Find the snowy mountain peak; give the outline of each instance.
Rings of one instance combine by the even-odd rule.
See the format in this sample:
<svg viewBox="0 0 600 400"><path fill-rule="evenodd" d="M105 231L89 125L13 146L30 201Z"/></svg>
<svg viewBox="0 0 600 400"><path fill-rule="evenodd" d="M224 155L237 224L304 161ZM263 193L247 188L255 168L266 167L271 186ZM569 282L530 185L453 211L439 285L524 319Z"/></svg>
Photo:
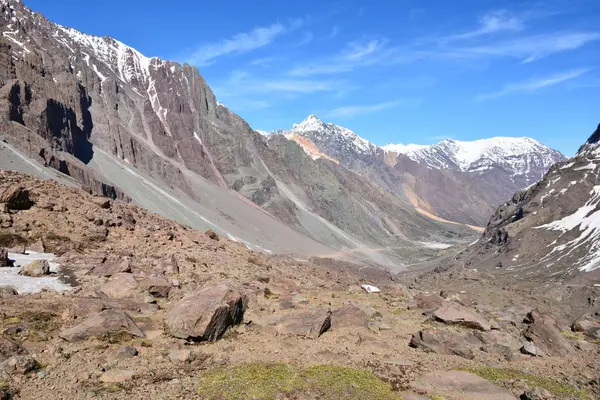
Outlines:
<svg viewBox="0 0 600 400"><path fill-rule="evenodd" d="M327 125L315 115L311 114L306 118L299 124L294 124L292 130L297 131L312 131L319 130L325 127Z"/></svg>
<svg viewBox="0 0 600 400"><path fill-rule="evenodd" d="M513 176L520 175L527 176L527 180L535 181L555 163L565 158L561 153L544 145L535 139L524 137L494 137L470 141L462 141L451 139L447 139L432 145L404 145L400 144L384 146L384 150L403 154L418 162L423 162L435 168L456 170L468 172L483 172L499 167L504 169Z"/></svg>
<svg viewBox="0 0 600 400"><path fill-rule="evenodd" d="M312 114L299 124L294 124L290 132L307 138L313 141L318 147L323 148L337 154L342 153L374 154L378 150L376 146L347 128L330 123L326 123L320 120L316 115Z"/></svg>

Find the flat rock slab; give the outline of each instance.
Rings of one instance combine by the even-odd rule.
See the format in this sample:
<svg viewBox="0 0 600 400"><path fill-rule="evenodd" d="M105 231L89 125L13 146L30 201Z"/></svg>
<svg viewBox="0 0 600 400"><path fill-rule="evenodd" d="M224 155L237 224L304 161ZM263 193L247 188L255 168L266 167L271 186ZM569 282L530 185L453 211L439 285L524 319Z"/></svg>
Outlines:
<svg viewBox="0 0 600 400"><path fill-rule="evenodd" d="M484 379L474 374L463 371L434 371L426 374L415 380L411 385L413 390L419 393L425 393L432 396L434 395L441 396L447 400L515 400L517 399L511 392L504 388L499 387Z"/></svg>
<svg viewBox="0 0 600 400"><path fill-rule="evenodd" d="M58 336L70 342L85 340L92 337L97 337L107 335L113 335L126 334L139 337L144 337L144 334L130 317L124 312L120 310L105 310L86 319L82 322L74 327L63 330Z"/></svg>
<svg viewBox="0 0 600 400"><path fill-rule="evenodd" d="M100 290L111 298L116 299L121 299L135 297L139 294L139 285L133 274L127 273L116 273L104 284L100 288Z"/></svg>
<svg viewBox="0 0 600 400"><path fill-rule="evenodd" d="M345 306L332 311L331 316L331 329L366 327L367 327L369 318L365 312L356 306Z"/></svg>
<svg viewBox="0 0 600 400"><path fill-rule="evenodd" d="M319 337L331 327L331 314L326 311L309 311L305 312L297 312L288 314L282 317L276 325L276 329L279 334L287 334L307 337L315 339Z"/></svg>
<svg viewBox="0 0 600 400"><path fill-rule="evenodd" d="M421 349L426 351L444 355L456 355L464 358L471 359L475 357L472 349L473 346L480 346L482 342L475 335L470 332L455 332L446 330L434 329L425 329L413 335L409 344L412 347Z"/></svg>
<svg viewBox="0 0 600 400"><path fill-rule="evenodd" d="M446 301L432 314L436 319L447 324L454 324L463 326L484 331L488 331L492 329L492 324L483 316L474 310L454 302Z"/></svg>
<svg viewBox="0 0 600 400"><path fill-rule="evenodd" d="M171 307L167 312L165 318L165 326L171 335L178 338L202 341L217 341L229 327L242 322L247 303L245 297L225 283L209 284L209 285L197 291L190 293Z"/></svg>

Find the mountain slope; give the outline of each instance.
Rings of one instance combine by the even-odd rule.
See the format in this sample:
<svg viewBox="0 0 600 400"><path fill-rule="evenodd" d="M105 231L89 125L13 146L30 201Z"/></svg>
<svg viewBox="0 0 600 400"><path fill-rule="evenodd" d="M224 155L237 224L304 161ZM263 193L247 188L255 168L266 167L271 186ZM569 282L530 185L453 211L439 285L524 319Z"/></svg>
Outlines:
<svg viewBox="0 0 600 400"><path fill-rule="evenodd" d="M146 56L109 37L93 37L53 23L16 0L2 0L0 61L0 136L27 159L19 163L31 170L28 160L56 169L95 191L114 197L128 198L157 212L203 229L210 228L237 238L252 247L306 255L338 253L341 248L369 261L400 269L404 263L396 254L386 255L368 250L372 248L414 247L416 243L446 239L453 243L464 241L471 233L460 227L431 221L414 211L406 201L382 192L367 180L356 175L348 176L321 161L313 162L294 142L281 143L265 138L218 101L196 68ZM309 176L297 167L307 164L314 173ZM421 256L430 257L430 250L424 248ZM347 190L346 179L353 181ZM328 178L318 182L319 175Z"/></svg>
<svg viewBox="0 0 600 400"><path fill-rule="evenodd" d="M598 141L600 126L573 158L557 164L538 182L526 190L516 193L510 201L500 206L489 222L482 239L460 256L466 263L482 268L497 268L516 278L575 282L586 285L600 283L600 210L600 145Z"/></svg>
<svg viewBox="0 0 600 400"><path fill-rule="evenodd" d="M311 115L299 124L295 124L291 130L279 132L298 143L314 158L327 157L364 176L379 186L407 199L420 212L434 218L481 226L485 224L493 210L515 192L527 186L541 177L554 162L564 158L561 154L532 139L493 138L472 142L445 141L433 146L411 145L390 145L380 148L345 128L319 120L316 116Z"/></svg>

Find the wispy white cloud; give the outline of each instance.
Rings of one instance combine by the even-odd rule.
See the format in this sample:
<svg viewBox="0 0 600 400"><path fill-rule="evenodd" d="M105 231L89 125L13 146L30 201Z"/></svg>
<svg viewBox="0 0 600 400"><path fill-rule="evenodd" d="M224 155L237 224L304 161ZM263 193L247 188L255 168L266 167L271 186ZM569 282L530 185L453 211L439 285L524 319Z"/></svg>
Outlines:
<svg viewBox="0 0 600 400"><path fill-rule="evenodd" d="M384 102L375 104L363 105L354 105L338 107L325 113L326 116L332 118L347 118L359 115L370 114L395 108L403 105L416 104L420 104L422 100L414 99L400 99L392 101Z"/></svg>
<svg viewBox="0 0 600 400"><path fill-rule="evenodd" d="M200 66L204 66L212 64L220 57L228 55L245 53L269 45L279 36L297 28L303 24L302 20L298 19L287 25L278 22L265 27L259 27L247 32L239 33L228 39L214 43L203 44L192 54L188 61L193 64Z"/></svg>
<svg viewBox="0 0 600 400"><path fill-rule="evenodd" d="M233 97L251 95L253 96L265 94L293 95L317 93L320 92L336 92L349 85L346 82L338 80L314 79L293 78L283 77L273 77L255 76L245 71L233 71L225 82L215 84L215 91L219 96L226 97Z"/></svg>
<svg viewBox="0 0 600 400"><path fill-rule="evenodd" d="M542 78L538 78L524 82L508 84L499 91L476 96L475 101L482 101L499 98L510 94L522 92L533 92L543 88L552 86L577 78L588 72L590 69L584 68L566 71Z"/></svg>
<svg viewBox="0 0 600 400"><path fill-rule="evenodd" d="M311 32L305 32L301 40L293 45L293 46L297 47L306 45L310 43L314 40L314 34Z"/></svg>
<svg viewBox="0 0 600 400"><path fill-rule="evenodd" d="M524 21L520 18L511 14L506 10L495 10L483 15L479 20L479 27L472 31L459 34L451 35L443 39L444 42L448 42L462 40L471 39L482 36L506 31L513 32L524 29Z"/></svg>
<svg viewBox="0 0 600 400"><path fill-rule="evenodd" d="M333 38L339 34L340 30L339 26L334 26L331 30L331 31L327 38L329 39Z"/></svg>
<svg viewBox="0 0 600 400"><path fill-rule="evenodd" d="M375 64L380 60L389 56L386 46L386 40L382 39L374 39L364 42L349 42L344 49L334 56L295 66L289 72L290 76L304 77L314 75L323 75L343 73L352 71L359 68Z"/></svg>
<svg viewBox="0 0 600 400"><path fill-rule="evenodd" d="M460 48L455 50L457 54L462 54L468 56L500 56L521 59L525 64L534 61L547 57L554 54L578 49L589 43L600 40L600 32L557 32L555 33L534 35L517 38L505 41L501 41L490 43L486 45Z"/></svg>

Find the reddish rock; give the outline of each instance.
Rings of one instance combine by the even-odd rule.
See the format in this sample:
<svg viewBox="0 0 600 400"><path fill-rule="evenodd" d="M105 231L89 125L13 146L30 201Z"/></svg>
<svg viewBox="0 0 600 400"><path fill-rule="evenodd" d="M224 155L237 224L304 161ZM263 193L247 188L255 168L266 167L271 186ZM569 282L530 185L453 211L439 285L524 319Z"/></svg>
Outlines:
<svg viewBox="0 0 600 400"><path fill-rule="evenodd" d="M60 332L59 336L65 340L72 342L84 340L94 337L102 337L108 335L118 335L122 334L139 337L144 337L144 334L135 323L124 311L111 309L105 310L84 320L83 322L71 328L66 329Z"/></svg>
<svg viewBox="0 0 600 400"><path fill-rule="evenodd" d="M434 318L439 321L449 324L459 325L488 332L492 327L491 323L483 316L472 309L451 301L445 301L433 314Z"/></svg>
<svg viewBox="0 0 600 400"><path fill-rule="evenodd" d="M331 329L350 328L368 327L368 317L366 313L357 306L347 306L345 307L339 308L332 311L331 316Z"/></svg>
<svg viewBox="0 0 600 400"><path fill-rule="evenodd" d="M435 294L430 294L418 293L414 298L417 308L423 309L425 313L431 312L441 306L443 302L443 300L439 295Z"/></svg>
<svg viewBox="0 0 600 400"><path fill-rule="evenodd" d="M218 234L212 230L209 230L205 232L205 235L211 239L217 241L219 241L220 238Z"/></svg>
<svg viewBox="0 0 600 400"><path fill-rule="evenodd" d="M456 355L464 358L471 359L475 356L471 347L478 346L482 343L475 335L470 332L456 332L444 330L427 329L414 334L411 339L409 346L438 354L449 355Z"/></svg>
<svg viewBox="0 0 600 400"><path fill-rule="evenodd" d="M443 394L445 400L516 400L516 397L508 390L495 385L488 381L474 374L463 371L436 371L427 373L414 381L411 385L415 391L432 395L436 395Z"/></svg>
<svg viewBox="0 0 600 400"><path fill-rule="evenodd" d="M145 291L155 297L167 298L169 293L171 289L171 285L165 278L159 277L144 277L138 281L139 286L140 290Z"/></svg>
<svg viewBox="0 0 600 400"><path fill-rule="evenodd" d="M315 339L319 337L331 327L331 314L326 311L308 311L304 312L297 312L288 314L282 317L276 325L276 329L279 334L287 334L307 337Z"/></svg>
<svg viewBox="0 0 600 400"><path fill-rule="evenodd" d="M101 291L110 297L116 299L120 299L133 297L139 293L139 284L133 275L128 273L118 273L111 277L109 281L100 287L100 291Z"/></svg>

